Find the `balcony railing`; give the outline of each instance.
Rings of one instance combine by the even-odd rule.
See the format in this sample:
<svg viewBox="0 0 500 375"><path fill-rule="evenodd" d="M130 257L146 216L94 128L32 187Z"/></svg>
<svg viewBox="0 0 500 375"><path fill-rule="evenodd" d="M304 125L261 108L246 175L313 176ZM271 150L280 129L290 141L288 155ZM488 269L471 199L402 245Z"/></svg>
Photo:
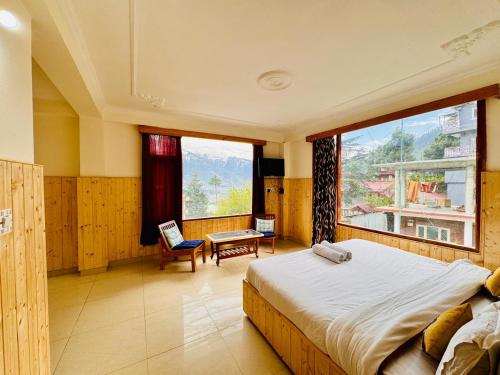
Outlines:
<svg viewBox="0 0 500 375"><path fill-rule="evenodd" d="M440 123L442 130L442 132L446 134L449 133L453 133L460 130L460 121L459 114L457 113L450 113L452 114L443 115L439 117Z"/></svg>
<svg viewBox="0 0 500 375"><path fill-rule="evenodd" d="M475 145L465 145L467 146L448 147L444 149L444 158L452 158L463 157L472 156L476 153L476 149Z"/></svg>

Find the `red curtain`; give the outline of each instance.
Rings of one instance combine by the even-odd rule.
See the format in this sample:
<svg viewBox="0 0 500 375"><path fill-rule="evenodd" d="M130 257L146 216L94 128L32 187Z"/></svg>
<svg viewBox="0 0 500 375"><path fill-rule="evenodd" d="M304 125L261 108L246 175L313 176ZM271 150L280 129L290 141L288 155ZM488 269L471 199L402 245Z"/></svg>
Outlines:
<svg viewBox="0 0 500 375"><path fill-rule="evenodd" d="M182 158L180 137L174 137L159 135L142 134L142 218L141 245L152 245L157 243L159 236L158 225L170 220L176 220L178 226L182 230Z"/></svg>
<svg viewBox="0 0 500 375"><path fill-rule="evenodd" d="M252 196L252 215L254 216L261 213L265 213L265 205L264 182L264 176L259 176L258 169L258 161L263 158L263 145L253 145L253 173Z"/></svg>

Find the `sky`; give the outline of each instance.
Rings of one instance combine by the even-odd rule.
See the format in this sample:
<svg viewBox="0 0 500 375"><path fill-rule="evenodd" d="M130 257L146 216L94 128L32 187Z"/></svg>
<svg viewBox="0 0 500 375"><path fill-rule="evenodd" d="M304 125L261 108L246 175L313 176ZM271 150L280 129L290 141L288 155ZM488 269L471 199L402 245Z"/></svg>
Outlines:
<svg viewBox="0 0 500 375"><path fill-rule="evenodd" d="M360 138L356 141L366 148L371 150L388 141L395 128L403 127L404 132L413 134L417 138L439 126L439 116L453 112L453 108L442 109L386 123L347 133L343 136L347 139L360 136Z"/></svg>
<svg viewBox="0 0 500 375"><path fill-rule="evenodd" d="M230 157L236 157L248 160L253 160L253 148L251 144L247 143L213 140L200 138L182 137L181 141L182 143L182 151L189 151L196 154L206 155L212 159L221 159L225 160Z"/></svg>

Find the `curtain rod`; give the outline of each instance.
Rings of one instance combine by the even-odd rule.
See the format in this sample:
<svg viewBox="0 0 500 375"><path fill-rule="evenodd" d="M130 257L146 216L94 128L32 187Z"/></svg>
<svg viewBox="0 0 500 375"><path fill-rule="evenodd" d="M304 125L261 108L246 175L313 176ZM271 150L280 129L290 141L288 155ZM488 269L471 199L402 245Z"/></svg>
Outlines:
<svg viewBox="0 0 500 375"><path fill-rule="evenodd" d="M249 143L257 145L266 145L268 141L249 138L240 137L210 133L198 132L194 131L174 129L170 129L148 126L143 125L139 125L139 132L143 134L152 134L174 136L181 137L183 136L188 137L192 137L209 139L231 141L236 142Z"/></svg>

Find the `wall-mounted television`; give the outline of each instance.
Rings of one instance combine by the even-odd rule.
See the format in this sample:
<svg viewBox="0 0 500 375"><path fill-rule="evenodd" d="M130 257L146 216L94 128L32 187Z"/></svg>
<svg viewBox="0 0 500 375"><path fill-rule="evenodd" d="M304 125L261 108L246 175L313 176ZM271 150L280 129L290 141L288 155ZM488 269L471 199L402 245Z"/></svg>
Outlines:
<svg viewBox="0 0 500 375"><path fill-rule="evenodd" d="M284 159L264 158L258 158L258 172L259 176L263 177L270 176L276 177L280 177L284 176L285 172L284 167Z"/></svg>

